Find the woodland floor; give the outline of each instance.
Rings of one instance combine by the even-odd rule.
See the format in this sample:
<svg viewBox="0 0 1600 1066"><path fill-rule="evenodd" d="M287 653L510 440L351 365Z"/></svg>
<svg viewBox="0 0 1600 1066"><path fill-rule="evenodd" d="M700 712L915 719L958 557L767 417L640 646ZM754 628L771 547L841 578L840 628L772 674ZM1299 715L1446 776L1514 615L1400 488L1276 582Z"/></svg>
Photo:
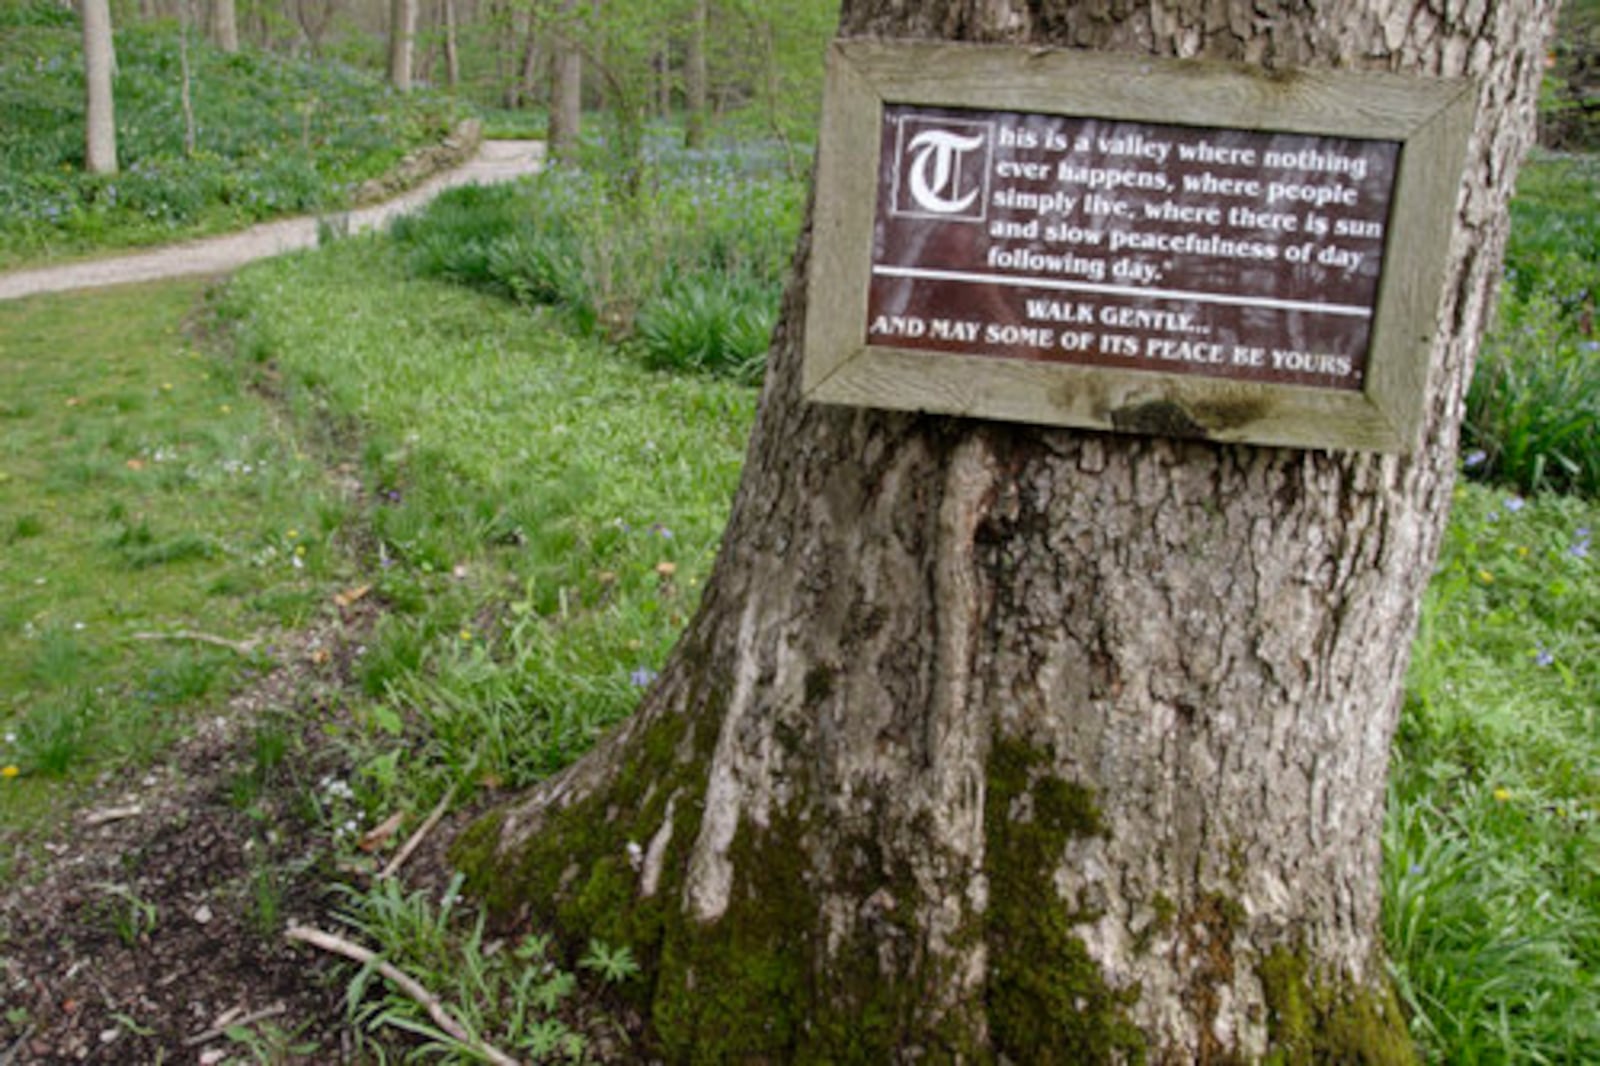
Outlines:
<svg viewBox="0 0 1600 1066"><path fill-rule="evenodd" d="M337 747L325 739L358 647L373 619L370 612L348 613L336 622L278 640L276 665L257 677L138 780L102 783L37 852L19 859L12 869L15 888L0 899L0 927L6 935L3 981L9 1018L0 1019L0 1064L214 1062L250 1057L223 1032L232 1023L265 1020L306 1052L287 1061L345 1061L350 1037L344 1024L343 985L332 959L286 945L280 930L293 921L328 928L327 913L337 902L330 885L364 883L371 871L336 867L325 831L281 806L294 790L269 788L247 809L238 802L239 782L255 772L253 725L263 716L293 710L301 728L291 774L344 776ZM465 811L439 825L399 874L410 887L441 887L448 878L441 848L472 814ZM266 927L260 879L269 870L275 922Z"/></svg>
<svg viewBox="0 0 1600 1066"><path fill-rule="evenodd" d="M286 943L281 931L294 921L331 930L340 884L364 888L373 870L338 865L325 830L291 807L300 790L262 777L257 726L265 717L296 722L291 763L267 774L303 781L349 777L340 748L329 739L358 648L375 620L375 610L356 603L310 631L274 635L272 661L154 765L125 780L102 780L75 801L69 819L13 861L0 910L0 1066L54 1063L221 1063L229 1061L328 1062L352 1060L352 1033L345 1019L344 984L350 972L331 957ZM0 274L0 299L232 269L246 262L317 243L317 219L292 219L224 237L86 262ZM378 225L455 185L510 180L539 168L543 145L524 141L491 141L463 166L435 176L399 198L348 215L351 230ZM442 888L449 879L442 848L475 811L459 810L436 827L397 875L411 888ZM262 1046L260 1033L272 1033L274 1046Z"/></svg>

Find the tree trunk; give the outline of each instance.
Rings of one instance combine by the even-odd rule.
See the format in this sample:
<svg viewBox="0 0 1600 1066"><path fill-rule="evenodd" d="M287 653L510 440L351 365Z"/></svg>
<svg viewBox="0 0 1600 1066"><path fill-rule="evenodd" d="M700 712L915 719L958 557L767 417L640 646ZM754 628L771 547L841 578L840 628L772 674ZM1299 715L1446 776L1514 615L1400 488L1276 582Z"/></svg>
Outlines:
<svg viewBox="0 0 1600 1066"><path fill-rule="evenodd" d="M444 35L444 48L447 86L452 93L458 91L460 79L460 65L457 35L457 22L455 0L441 0Z"/></svg>
<svg viewBox="0 0 1600 1066"><path fill-rule="evenodd" d="M235 0L214 0L212 10L212 38L217 47L222 51L229 54L238 53L239 43Z"/></svg>
<svg viewBox="0 0 1600 1066"><path fill-rule="evenodd" d="M86 171L96 174L115 174L118 168L112 80L115 66L112 26L108 0L82 0L82 20L86 91L85 134Z"/></svg>
<svg viewBox="0 0 1600 1066"><path fill-rule="evenodd" d="M579 31L575 23L578 17L577 0L568 0L562 6L557 49L552 62L552 93L549 122L549 148L552 159L558 162L570 160L576 152L580 130L582 97L582 58L580 48L575 36Z"/></svg>
<svg viewBox="0 0 1600 1066"><path fill-rule="evenodd" d="M1292 1061L1408 1061L1406 1030L1387 988L1379 935L1380 837L1389 750L1417 608L1449 506L1460 405L1499 271L1516 166L1530 139L1551 0L1442 9L1421 3L1077 5L1045 0L845 0L844 34L1021 42L1263 63L1479 76L1481 101L1440 301L1422 450L1410 458L1184 442L810 405L798 397L804 285L790 285L742 483L704 603L640 711L583 759L459 840L455 855L494 908L536 912L578 943L590 936L630 945L644 964L652 1041L667 1061L1007 1061L1021 1063Z"/></svg>
<svg viewBox="0 0 1600 1066"><path fill-rule="evenodd" d="M706 45L709 0L694 0L689 30L685 67L686 121L685 146L692 149L702 148L706 140L708 75Z"/></svg>
<svg viewBox="0 0 1600 1066"><path fill-rule="evenodd" d="M391 0L390 45L388 75L390 83L401 92L408 92L412 85L412 66L414 50L417 0Z"/></svg>

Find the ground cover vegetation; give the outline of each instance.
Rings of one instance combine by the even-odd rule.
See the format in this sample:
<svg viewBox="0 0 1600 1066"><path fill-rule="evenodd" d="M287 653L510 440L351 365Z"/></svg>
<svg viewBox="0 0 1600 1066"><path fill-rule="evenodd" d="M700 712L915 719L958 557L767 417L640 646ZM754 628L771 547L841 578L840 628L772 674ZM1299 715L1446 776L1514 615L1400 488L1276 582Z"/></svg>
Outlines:
<svg viewBox="0 0 1600 1066"><path fill-rule="evenodd" d="M623 114L588 120L575 163L518 186L456 191L385 238L351 240L249 269L208 298L189 283L0 307L0 878L35 884L73 807L138 790L153 766L207 772L168 745L243 705L251 710L216 768L218 809L248 860L221 868L241 936L280 956L284 921L314 915L415 977L449 1005L465 1034L452 1034L370 963L334 970L350 1030L371 1054L481 1062L483 1043L535 1061L627 1060L636 991L628 944L560 945L535 928L488 929L436 856L395 881L375 872L430 809L469 812L568 763L634 705L682 628L715 552L754 410L754 381L800 223L809 93L785 89L814 61L788 51L775 14L725 2L711 16L744 35L713 36L712 90L739 136L684 151L684 128L658 119L686 103L684 4L642 7L608 25L566 26L592 62L612 57L588 93ZM1596 166L1592 156L1549 154L1530 165L1520 189L1500 318L1471 393L1452 522L1423 611L1395 755L1385 847L1385 927L1399 992L1427 1057L1447 1062L1600 1062L1600 706L1596 473ZM125 90L147 77L154 102L118 111L131 126L119 179L77 176L78 127L26 145L0 173L0 191L33 214L0 236L3 257L129 243L181 226L236 225L273 198L317 210L363 166L394 158L380 123L342 165L336 100L401 107L346 68L196 51L196 108L236 71L293 87L276 107L280 145L256 159L247 137L184 170L174 22L118 29ZM491 124L519 134L542 124L542 79L560 45L558 4L476 6L465 1L463 96L498 106ZM25 989L37 942L0 909L0 1052L63 1025L109 1034L126 1062L188 1035L139 1006L65 1023ZM157 955L194 907L191 892L128 870L85 890L100 954ZM52 4L0 13L0 51L35 49L22 67L0 66L0 91L29 108L80 107L73 34ZM333 6L326 34L295 25L274 5L240 5L258 45L376 67L379 36L366 5ZM224 1026L217 1040L239 1059L330 1055L337 1029L282 1015ZM144 126L160 117L148 199L196 205L186 218L118 222ZM442 26L423 30L424 71L441 69ZM264 177L221 177L227 155L254 158ZM237 99L198 128L217 137L243 112ZM385 122L423 132L433 120L408 110Z"/></svg>
<svg viewBox="0 0 1600 1066"><path fill-rule="evenodd" d="M352 655L336 721L310 741L286 726L251 736L253 770L238 791L244 808L272 812L274 831L309 833L332 858L316 872L347 884L333 903L343 927L461 1008L472 1038L548 1059L615 1053L628 1012L628 945L595 943L570 957L536 931L488 932L447 879L412 889L367 880L361 831L399 810L414 820L445 796L457 808L560 768L632 707L689 614L717 542L753 410L753 391L688 359L657 370L641 325L681 275L713 287L761 276L798 227L798 198L771 193L773 230L733 251L719 246L737 227L679 209L707 179L704 171L669 161L651 191L655 232L644 239L598 178L559 173L512 190L461 192L387 239L350 240L244 271L212 305L212 340L201 350L175 332L197 290L181 285L84 317L61 299L7 307L6 338L40 338L12 378L36 383L5 407L6 642L5 806L8 827L100 777L157 757L153 718L177 730L271 662L207 644L130 641L129 630L206 630L236 640L331 614L356 589L375 610ZM1464 481L1417 642L1396 759L1386 851L1386 926L1399 986L1420 1044L1442 1062L1582 1062L1600 1056L1600 888L1596 578L1590 543L1600 512L1592 495ZM351 968L351 1020L464 1062L474 1055L369 967ZM99 350L82 320L105 321L151 305L152 342L129 347L126 370L58 359L58 352ZM560 249L572 226L590 227L566 248L571 289L540 290L489 252L508 239ZM285 758L316 761L303 745L332 745L341 774L272 774ZM647 276L597 282L639 249L672 251ZM555 237L518 229L527 204L547 205ZM1504 324L1494 343L1506 358L1544 356L1537 343L1507 344ZM97 595L108 584L136 589L140 612ZM1560 184L1546 172L1543 160L1529 174L1534 190ZM727 193L729 214L747 210L746 192ZM608 308L637 307L631 330ZM274 789L300 802L263 803ZM1466 459L1478 476L1502 470Z"/></svg>
<svg viewBox="0 0 1600 1066"><path fill-rule="evenodd" d="M336 210L348 205L360 183L386 173L408 150L440 140L464 111L442 94L397 94L371 73L335 63L314 64L264 51L221 52L175 20L129 21L117 29L117 130L121 171L111 176L84 172L82 44L76 15L57 4L32 0L0 8L0 171L0 267L227 230L277 216Z"/></svg>

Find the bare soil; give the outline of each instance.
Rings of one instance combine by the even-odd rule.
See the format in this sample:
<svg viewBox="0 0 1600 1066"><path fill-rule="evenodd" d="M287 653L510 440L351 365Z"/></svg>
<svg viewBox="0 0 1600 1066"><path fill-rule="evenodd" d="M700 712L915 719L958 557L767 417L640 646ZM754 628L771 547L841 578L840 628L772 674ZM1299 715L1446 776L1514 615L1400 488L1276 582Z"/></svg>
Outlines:
<svg viewBox="0 0 1600 1066"><path fill-rule="evenodd" d="M370 879L370 868L339 867L327 829L292 809L294 798L326 776L346 778L349 770L327 727L339 723L339 695L376 608L333 616L313 630L278 640L275 665L257 676L138 780L107 785L86 797L70 823L14 864L12 887L0 901L0 1063L216 1063L250 1057L224 1030L237 1023L302 1050L272 1061L352 1062L352 1036L344 1022L343 985L349 966L286 943L281 932L292 921L333 929L334 884ZM444 822L400 873L409 886L442 885L446 875L440 850L467 815ZM262 774L256 727L268 718L295 723L289 758Z"/></svg>

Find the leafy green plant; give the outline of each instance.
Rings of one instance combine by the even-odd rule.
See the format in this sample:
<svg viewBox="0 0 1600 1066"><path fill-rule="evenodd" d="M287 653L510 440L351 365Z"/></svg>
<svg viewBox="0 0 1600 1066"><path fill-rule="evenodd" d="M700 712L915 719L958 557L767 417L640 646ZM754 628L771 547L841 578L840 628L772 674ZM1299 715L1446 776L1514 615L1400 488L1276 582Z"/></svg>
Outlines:
<svg viewBox="0 0 1600 1066"><path fill-rule="evenodd" d="M524 1054L536 1062L583 1062L588 1042L580 1023L599 1024L602 1020L592 1007L575 1010L573 1000L580 987L577 978L549 958L549 938L529 935L507 951L486 943L484 918L464 913L459 877L449 885L436 905L425 892L406 892L390 881L350 895L342 919L366 941L377 945L378 956L407 974L440 1000L460 1027L474 1042ZM481 1062L476 1049L440 1029L418 1001L389 987L374 966L366 966L351 979L346 998L351 1018L365 1031L394 1030L409 1034L420 1043L419 1051L445 1062ZM624 979L632 960L626 949L605 949L606 973Z"/></svg>
<svg viewBox="0 0 1600 1066"><path fill-rule="evenodd" d="M393 232L414 272L480 288L525 304L556 306L576 333L625 340L645 325L640 316L650 315L658 338L667 331L681 338L672 345L657 341L657 351L670 352L709 338L713 354L727 348L741 353L736 369L749 378L748 355L764 347L798 230L803 199L803 186L780 173L773 153L746 147L690 153L670 147L655 135L644 155L644 172L640 181L610 182L602 170L555 169L519 186L447 192L418 217L397 224Z"/></svg>
<svg viewBox="0 0 1600 1066"><path fill-rule="evenodd" d="M710 372L753 384L760 377L769 338L777 317L777 293L696 278L683 281L641 309L637 324L638 339L647 365L653 369L683 372Z"/></svg>
<svg viewBox="0 0 1600 1066"><path fill-rule="evenodd" d="M1600 340L1580 340L1562 332L1549 298L1541 295L1526 304L1507 306L1499 330L1485 345L1468 395L1463 438L1470 470L1478 476L1530 492L1542 490L1571 491L1590 496L1600 495Z"/></svg>
<svg viewBox="0 0 1600 1066"><path fill-rule="evenodd" d="M1600 165L1585 157L1535 156L1525 168L1513 206L1504 285L1497 323L1486 339L1467 401L1461 437L1465 466L1472 477L1531 492L1539 490L1570 491L1593 496L1600 492L1600 336L1596 331L1596 302L1600 297L1600 221L1592 207L1600 192Z"/></svg>

